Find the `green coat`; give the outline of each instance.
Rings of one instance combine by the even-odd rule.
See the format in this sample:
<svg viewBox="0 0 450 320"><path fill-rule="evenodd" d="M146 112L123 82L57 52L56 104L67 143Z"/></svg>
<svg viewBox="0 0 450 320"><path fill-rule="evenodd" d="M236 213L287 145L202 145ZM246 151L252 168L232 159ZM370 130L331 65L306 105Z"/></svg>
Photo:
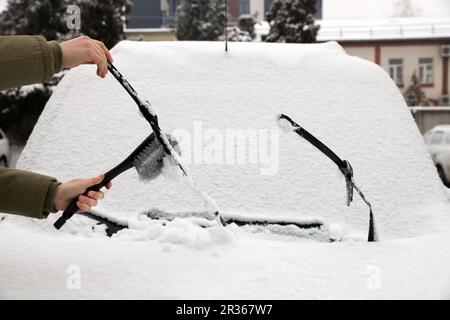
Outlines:
<svg viewBox="0 0 450 320"><path fill-rule="evenodd" d="M47 42L42 36L0 36L0 90L11 88L24 85L49 81L53 75L62 69L62 50L58 43L54 41ZM60 183L54 178L34 173L12 169L0 168L0 212L18 214L35 218L46 218L50 212L55 212L53 205L56 189Z"/></svg>

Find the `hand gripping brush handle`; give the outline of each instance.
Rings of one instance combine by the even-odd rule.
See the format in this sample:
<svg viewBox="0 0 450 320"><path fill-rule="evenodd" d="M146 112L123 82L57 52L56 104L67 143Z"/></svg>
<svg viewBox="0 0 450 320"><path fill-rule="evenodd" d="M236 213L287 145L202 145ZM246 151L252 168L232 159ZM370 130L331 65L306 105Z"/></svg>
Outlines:
<svg viewBox="0 0 450 320"><path fill-rule="evenodd" d="M55 228L59 230L78 210L77 202L78 196L71 201L69 205L64 211L61 217L53 224ZM115 168L112 170L105 174L105 177L102 182L96 185L89 187L83 195L87 195L89 191L98 191L105 186L116 176L121 173L113 172L114 169L118 170L120 170Z"/></svg>
<svg viewBox="0 0 450 320"><path fill-rule="evenodd" d="M375 225L372 208L371 204L367 200L362 192L356 184L353 175L353 169L348 160L343 160L338 156L328 147L305 129L298 124L288 116L284 114L280 114L278 117L278 121L283 120L287 121L296 133L309 142L331 160L335 163L344 176L346 181L347 199L347 206L349 206L353 199L353 189L355 189L362 199L367 205L370 211L369 216L369 224L368 241L377 241L377 237L375 229Z"/></svg>
<svg viewBox="0 0 450 320"><path fill-rule="evenodd" d="M161 171L163 165L162 162L165 154L159 142L155 138L155 134L151 133L129 156L118 165L106 173L102 182L87 189L84 195L86 195L90 191L98 191L105 186L116 177L122 173L134 167L142 181L148 181L157 177ZM59 219L54 224L54 228L59 229L75 214L78 209L77 204L77 197L72 200ZM170 137L171 146L179 150L177 141Z"/></svg>

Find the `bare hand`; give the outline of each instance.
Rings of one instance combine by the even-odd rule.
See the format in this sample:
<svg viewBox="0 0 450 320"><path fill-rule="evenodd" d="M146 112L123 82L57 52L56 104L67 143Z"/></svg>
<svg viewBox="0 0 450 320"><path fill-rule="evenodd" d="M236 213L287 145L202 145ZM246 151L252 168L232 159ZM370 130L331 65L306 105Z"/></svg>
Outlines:
<svg viewBox="0 0 450 320"><path fill-rule="evenodd" d="M95 185L99 183L104 179L104 174L96 177L88 179L78 179L69 181L62 184L57 187L54 203L54 208L59 211L65 210L73 199L78 197L77 202L78 208L84 211L89 211L92 207L96 206L98 201L104 198L104 193L100 191L89 191L88 196L83 195L88 188ZM112 187L112 183L110 181L106 186L107 190Z"/></svg>
<svg viewBox="0 0 450 320"><path fill-rule="evenodd" d="M87 36L80 36L80 37L60 43L63 54L63 68L72 68L80 65L81 64L97 64L97 76L104 78L106 75L108 62L112 63L113 61L111 54L103 43L103 42L92 39Z"/></svg>

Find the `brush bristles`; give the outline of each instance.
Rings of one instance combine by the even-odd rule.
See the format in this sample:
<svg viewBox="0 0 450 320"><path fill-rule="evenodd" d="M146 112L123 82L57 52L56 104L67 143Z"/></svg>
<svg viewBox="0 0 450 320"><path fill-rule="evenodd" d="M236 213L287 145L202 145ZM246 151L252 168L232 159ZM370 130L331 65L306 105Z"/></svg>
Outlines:
<svg viewBox="0 0 450 320"><path fill-rule="evenodd" d="M135 167L141 181L146 182L150 181L154 179L160 175L163 167L163 160L166 155L164 151L163 147L156 139L152 139L135 158L133 163ZM173 138L171 136L167 135L168 140L176 152L180 154L180 150L178 142Z"/></svg>

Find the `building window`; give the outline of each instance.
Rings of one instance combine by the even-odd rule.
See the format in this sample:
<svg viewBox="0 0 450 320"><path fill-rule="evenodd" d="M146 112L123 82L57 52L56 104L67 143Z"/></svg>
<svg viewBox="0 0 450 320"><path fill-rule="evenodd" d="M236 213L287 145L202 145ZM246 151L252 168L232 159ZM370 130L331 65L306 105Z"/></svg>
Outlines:
<svg viewBox="0 0 450 320"><path fill-rule="evenodd" d="M390 59L389 62L389 73L391 77L397 85L403 85L403 59Z"/></svg>
<svg viewBox="0 0 450 320"><path fill-rule="evenodd" d="M250 0L240 0L239 3L239 8L240 14L250 14Z"/></svg>
<svg viewBox="0 0 450 320"><path fill-rule="evenodd" d="M433 58L420 58L419 61L419 80L421 84L433 84Z"/></svg>
<svg viewBox="0 0 450 320"><path fill-rule="evenodd" d="M440 131L436 131L432 136L430 142L431 146L432 145L442 144L444 137L444 132Z"/></svg>
<svg viewBox="0 0 450 320"><path fill-rule="evenodd" d="M316 8L315 19L322 19L322 0L316 0Z"/></svg>
<svg viewBox="0 0 450 320"><path fill-rule="evenodd" d="M169 16L174 16L176 13L177 9L180 4L180 0L169 0Z"/></svg>

